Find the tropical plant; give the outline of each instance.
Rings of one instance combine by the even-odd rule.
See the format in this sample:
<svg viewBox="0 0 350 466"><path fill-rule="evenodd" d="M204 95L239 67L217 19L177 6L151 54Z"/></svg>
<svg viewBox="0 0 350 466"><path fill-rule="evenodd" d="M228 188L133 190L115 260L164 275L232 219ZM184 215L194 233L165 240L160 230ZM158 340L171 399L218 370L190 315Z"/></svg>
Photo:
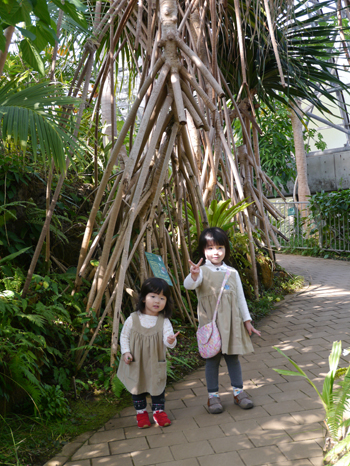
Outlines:
<svg viewBox="0 0 350 466"><path fill-rule="evenodd" d="M313 387L320 399L325 410L325 422L327 429L327 435L325 447L326 451L324 461L325 465L345 466L349 464L350 458L350 421L349 417L350 409L350 366L346 368L339 368L339 363L342 352L342 345L340 340L333 343L332 350L329 357L329 371L324 380L321 394L314 383L300 367L290 358L277 347L273 347L295 367L296 371L292 371L279 369L273 369L280 374L288 376L302 376Z"/></svg>
<svg viewBox="0 0 350 466"><path fill-rule="evenodd" d="M2 142L3 146L12 145L19 148L25 155L29 139L34 160L36 160L37 154L41 154L44 160L53 160L57 168L63 172L66 168L66 158L70 152L83 152L82 145L72 138L72 127L74 123L63 109L76 103L75 99L66 96L64 88L57 84L41 83L29 86L22 90L16 90L17 79L6 83L2 80L0 90L0 118Z"/></svg>
<svg viewBox="0 0 350 466"><path fill-rule="evenodd" d="M56 31L56 25L52 18L52 7L50 12L47 0L34 1L30 0L23 2L16 0L11 0L0 3L0 75L2 74L4 63L6 58L13 33L16 28L21 37L19 46L23 59L30 67L44 75L45 71L44 63L40 54L48 44L54 46L57 39ZM83 14L86 9L83 3L78 0L71 1L69 0L63 3L58 0L51 2L56 5L56 9L63 11L82 29L86 30L87 24Z"/></svg>
<svg viewBox="0 0 350 466"><path fill-rule="evenodd" d="M226 231L238 224L237 220L234 220L237 215L253 203L247 203L247 198L232 206L232 200L230 199L218 201L215 198L208 207L205 207L209 227L218 227ZM198 213L199 223L200 228L197 231L196 218L192 206L188 201L187 206L188 217L191 225L190 230L194 236L198 236L204 228L202 219L200 213ZM185 208L183 210L185 213Z"/></svg>

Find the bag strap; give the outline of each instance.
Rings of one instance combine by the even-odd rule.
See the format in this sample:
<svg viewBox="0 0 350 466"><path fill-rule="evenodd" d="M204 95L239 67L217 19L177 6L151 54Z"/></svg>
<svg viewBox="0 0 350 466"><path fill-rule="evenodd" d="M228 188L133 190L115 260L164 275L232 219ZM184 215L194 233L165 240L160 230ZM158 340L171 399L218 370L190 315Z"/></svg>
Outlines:
<svg viewBox="0 0 350 466"><path fill-rule="evenodd" d="M217 302L213 318L213 322L215 322L217 316L219 303L220 303L221 298L224 288L231 273L231 270L229 269L228 268L224 277Z"/></svg>

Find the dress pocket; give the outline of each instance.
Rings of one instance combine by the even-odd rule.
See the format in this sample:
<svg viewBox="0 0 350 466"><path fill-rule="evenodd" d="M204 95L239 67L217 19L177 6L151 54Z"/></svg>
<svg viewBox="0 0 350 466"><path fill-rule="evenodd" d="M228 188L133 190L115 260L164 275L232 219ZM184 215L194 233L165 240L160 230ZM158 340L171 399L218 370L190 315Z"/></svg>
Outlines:
<svg viewBox="0 0 350 466"><path fill-rule="evenodd" d="M159 386L165 385L166 383L167 373L167 369L166 365L167 365L166 361L159 361L158 363L157 378Z"/></svg>

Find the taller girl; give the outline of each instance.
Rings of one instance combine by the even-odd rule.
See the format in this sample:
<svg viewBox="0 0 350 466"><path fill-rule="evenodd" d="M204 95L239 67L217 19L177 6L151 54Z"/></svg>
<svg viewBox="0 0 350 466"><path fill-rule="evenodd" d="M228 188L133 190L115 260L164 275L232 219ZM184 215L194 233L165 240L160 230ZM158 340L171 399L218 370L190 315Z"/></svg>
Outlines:
<svg viewBox="0 0 350 466"><path fill-rule="evenodd" d="M260 332L253 327L244 294L239 274L234 268L230 267L230 244L227 234L221 229L217 227L204 229L200 236L198 248L200 259L197 264L190 261L190 273L184 281L185 289L196 290L198 301L198 315L200 328L212 320L221 288L227 269L231 271L220 300L217 317L217 325L221 336L222 344L221 352L214 357L206 359L206 377L208 393L208 409L211 414L220 414L223 410L219 395L219 385L218 381L220 360L223 355L227 365L233 391L234 403L244 409L248 409L254 406L252 401L243 390L243 383L240 362L238 356L253 352L253 348L250 338L252 332L260 336Z"/></svg>

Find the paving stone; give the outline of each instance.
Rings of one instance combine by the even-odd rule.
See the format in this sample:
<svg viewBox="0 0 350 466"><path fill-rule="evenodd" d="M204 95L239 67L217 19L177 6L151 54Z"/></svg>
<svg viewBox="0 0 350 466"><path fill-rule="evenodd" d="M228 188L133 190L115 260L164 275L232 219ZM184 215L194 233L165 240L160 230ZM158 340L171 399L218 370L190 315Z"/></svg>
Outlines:
<svg viewBox="0 0 350 466"><path fill-rule="evenodd" d="M190 458L186 459L177 461L173 461L164 463L160 463L156 466L198 466L198 462L196 458Z"/></svg>
<svg viewBox="0 0 350 466"><path fill-rule="evenodd" d="M126 439L113 442L109 443L110 450L112 455L116 455L124 453L130 453L136 450L145 450L150 449L145 437L141 437L143 438Z"/></svg>
<svg viewBox="0 0 350 466"><path fill-rule="evenodd" d="M296 402L297 401L292 400L291 401L287 401L280 403L274 403L265 405L264 408L270 415L276 415L286 413L290 413L299 412L304 410L305 409Z"/></svg>
<svg viewBox="0 0 350 466"><path fill-rule="evenodd" d="M239 451L239 454L244 462L246 466L259 466L267 464L272 462L280 464L286 458L276 446L269 446L267 447L263 447L246 450Z"/></svg>
<svg viewBox="0 0 350 466"><path fill-rule="evenodd" d="M130 406L125 408L119 413L120 415L119 417L135 416L135 410L134 406ZM148 404L147 408L148 412L152 412Z"/></svg>
<svg viewBox="0 0 350 466"><path fill-rule="evenodd" d="M91 460L92 464L92 466L133 466L133 463L130 454L123 454L119 455L114 455L105 457L97 458Z"/></svg>
<svg viewBox="0 0 350 466"><path fill-rule="evenodd" d="M63 446L63 447L60 454L63 456L70 457L83 445L83 442L72 442Z"/></svg>
<svg viewBox="0 0 350 466"><path fill-rule="evenodd" d="M150 428L142 429L140 429L136 426L128 427L124 428L125 438L130 439L130 438L143 437L147 436L148 437L154 435L159 435L160 431L160 429L158 425L152 424Z"/></svg>
<svg viewBox="0 0 350 466"><path fill-rule="evenodd" d="M76 461L71 461L64 464L64 466L91 466L91 464L90 460L78 460Z"/></svg>
<svg viewBox="0 0 350 466"><path fill-rule="evenodd" d="M44 464L44 466L60 466L64 465L67 460L67 457L65 456L58 456L51 459Z"/></svg>
<svg viewBox="0 0 350 466"><path fill-rule="evenodd" d="M255 407L252 409L245 410L236 405L232 405L231 407L227 409L227 412L233 417L235 421L240 421L252 419L257 419L260 417L266 417L267 413L267 411L261 406ZM269 404L265 406L270 406L270 404Z"/></svg>
<svg viewBox="0 0 350 466"><path fill-rule="evenodd" d="M114 429L116 430L112 430L100 432L95 433L89 440L89 444L96 444L114 441L118 440L125 439L124 429Z"/></svg>
<svg viewBox="0 0 350 466"><path fill-rule="evenodd" d="M203 382L202 384L201 380L195 379L194 380L190 380L182 382L177 383L173 385L175 390L183 390L188 389L199 388L203 387Z"/></svg>
<svg viewBox="0 0 350 466"><path fill-rule="evenodd" d="M256 396L267 395L271 395L275 393L282 393L282 392L276 385L272 384L266 384L262 385L258 385L251 389L247 389L244 387L248 394L252 396L252 397Z"/></svg>
<svg viewBox="0 0 350 466"><path fill-rule="evenodd" d="M291 438L295 441L300 441L312 439L317 439L322 438L324 443L326 431L322 424L314 423L315 424L300 425L292 427L287 428L286 431Z"/></svg>
<svg viewBox="0 0 350 466"><path fill-rule="evenodd" d="M260 395L262 396L257 396L251 397L254 403L254 406L264 406L265 404L274 403L275 403L275 400L268 395Z"/></svg>
<svg viewBox="0 0 350 466"><path fill-rule="evenodd" d="M83 443L91 437L94 433L93 431L89 431L80 435L74 439L74 442Z"/></svg>
<svg viewBox="0 0 350 466"><path fill-rule="evenodd" d="M233 420L233 418L229 415L228 411L224 411L223 413L219 414L209 414L209 413L197 416L194 419L196 423L197 423L199 427L203 427L215 425L219 425Z"/></svg>
<svg viewBox="0 0 350 466"><path fill-rule="evenodd" d="M238 436L227 437L208 440L210 444L216 453L223 453L231 451L235 451L252 448L252 444L246 435L236 435Z"/></svg>
<svg viewBox="0 0 350 466"><path fill-rule="evenodd" d="M173 391L165 394L165 397L166 403L171 400L184 400L193 398L195 396L193 391L191 389L187 389L185 390L177 391Z"/></svg>
<svg viewBox="0 0 350 466"><path fill-rule="evenodd" d="M284 442L291 442L291 437L284 431L268 431L263 429L259 427L246 432L246 434L255 447L261 447L269 445L278 445Z"/></svg>
<svg viewBox="0 0 350 466"><path fill-rule="evenodd" d="M168 411L175 409L185 408L186 406L184 402L184 400L166 400L165 406L165 410Z"/></svg>
<svg viewBox="0 0 350 466"><path fill-rule="evenodd" d="M134 466L144 466L155 465L155 464L168 462L174 460L174 458L169 448L170 447L162 447L160 448L156 448L145 451L135 451L130 454L132 458Z"/></svg>
<svg viewBox="0 0 350 466"><path fill-rule="evenodd" d="M184 428L188 429L198 429L198 425L193 418L184 418L184 419L174 420L172 421L171 425L163 428L160 428L162 433L166 433L181 430L181 432ZM148 430L150 429L146 429L144 430Z"/></svg>
<svg viewBox="0 0 350 466"><path fill-rule="evenodd" d="M293 391L274 393L273 393L269 396L272 398L277 402L279 403L284 402L291 400L305 399L306 401L305 394L299 390L295 390ZM311 398L308 399L311 401Z"/></svg>
<svg viewBox="0 0 350 466"><path fill-rule="evenodd" d="M108 443L99 443L101 444L89 445L85 445L78 449L76 453L73 455L72 460L74 461L84 459L88 459L98 457L107 456L110 454L109 450Z"/></svg>
<svg viewBox="0 0 350 466"><path fill-rule="evenodd" d="M207 404L208 397L207 392L205 395L199 396L193 396L193 398L191 399L187 399L183 400L183 403L188 407L198 406L203 405L203 406Z"/></svg>
<svg viewBox="0 0 350 466"><path fill-rule="evenodd" d="M323 464L323 456L324 455L313 458L309 458L311 459L309 460L313 466L322 466Z"/></svg>
<svg viewBox="0 0 350 466"><path fill-rule="evenodd" d="M132 426L136 425L136 416L134 415L135 416L131 416L120 418L113 418L105 424L105 430L114 430L120 428Z"/></svg>
<svg viewBox="0 0 350 466"><path fill-rule="evenodd" d="M153 436L147 437L147 438L150 448L159 448L157 447L176 445L187 443L186 437L183 432L177 431L179 432L175 432L160 434ZM199 431L201 429L197 429L193 432Z"/></svg>
<svg viewBox="0 0 350 466"><path fill-rule="evenodd" d="M227 436L237 435L244 434L250 431L260 427L258 423L253 419L242 421L236 422L224 423L219 425L220 428L224 433Z"/></svg>
<svg viewBox="0 0 350 466"><path fill-rule="evenodd" d="M289 427L291 427L299 424L293 416L289 414L282 414L282 415L257 418L256 421L263 429L270 430L285 430Z"/></svg>
<svg viewBox="0 0 350 466"><path fill-rule="evenodd" d="M181 447L177 446L171 446L170 448L175 460L180 460L188 458L204 456L213 454L214 452L213 448L210 445L208 441L201 441L197 442L193 442L181 445Z"/></svg>
<svg viewBox="0 0 350 466"><path fill-rule="evenodd" d="M290 443L280 444L279 447L280 449L289 460L293 460L298 459L313 457L319 454L323 451L320 446L315 442L312 438L311 440L294 442Z"/></svg>
<svg viewBox="0 0 350 466"><path fill-rule="evenodd" d="M303 413L292 413L291 415L296 419L299 424L305 424L305 423L309 424L322 421L325 417L324 408L319 408L321 409L317 409L306 411L301 412Z"/></svg>
<svg viewBox="0 0 350 466"><path fill-rule="evenodd" d="M197 396L201 396L208 395L207 387L205 386L197 388L193 388L192 392Z"/></svg>
<svg viewBox="0 0 350 466"><path fill-rule="evenodd" d="M174 418L178 420L188 418L196 417L198 415L205 414L208 412L207 411L203 405L197 405L199 406L188 407L177 409L172 409L171 411L174 416Z"/></svg>
<svg viewBox="0 0 350 466"><path fill-rule="evenodd" d="M310 460L306 459L303 459L299 460L295 460L291 461L287 460L285 461L281 461L278 463L268 463L265 465L263 466L311 466L311 464Z"/></svg>
<svg viewBox="0 0 350 466"><path fill-rule="evenodd" d="M203 440L208 440L212 439L225 437L225 433L221 430L219 426L215 426L204 427L197 429L193 429L185 430L184 429L183 434L186 438L188 442L195 442Z"/></svg>
<svg viewBox="0 0 350 466"><path fill-rule="evenodd" d="M314 399L307 397L309 398L302 398L297 400L297 403L307 410L320 408L323 407L321 400L317 397L318 398Z"/></svg>
<svg viewBox="0 0 350 466"><path fill-rule="evenodd" d="M218 466L245 466L238 454L235 452L230 452L226 453L222 453L214 455L211 455L203 457L199 457L198 460L200 466L212 466L216 464Z"/></svg>

